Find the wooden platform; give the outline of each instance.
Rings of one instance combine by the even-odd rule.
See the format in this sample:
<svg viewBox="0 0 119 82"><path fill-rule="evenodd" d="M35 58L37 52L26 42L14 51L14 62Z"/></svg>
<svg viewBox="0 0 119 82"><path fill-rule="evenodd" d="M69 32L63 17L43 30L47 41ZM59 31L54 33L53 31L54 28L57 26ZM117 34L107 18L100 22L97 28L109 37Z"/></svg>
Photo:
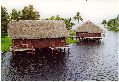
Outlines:
<svg viewBox="0 0 119 82"><path fill-rule="evenodd" d="M102 37L83 37L86 38L104 38ZM81 38L78 36L71 36L75 38Z"/></svg>

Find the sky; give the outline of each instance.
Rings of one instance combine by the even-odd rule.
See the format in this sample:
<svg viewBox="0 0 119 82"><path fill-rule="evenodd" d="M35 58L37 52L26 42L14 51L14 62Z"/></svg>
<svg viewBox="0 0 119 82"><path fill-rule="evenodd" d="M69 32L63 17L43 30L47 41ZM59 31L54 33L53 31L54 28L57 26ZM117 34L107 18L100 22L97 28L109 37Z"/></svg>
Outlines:
<svg viewBox="0 0 119 82"><path fill-rule="evenodd" d="M88 20L89 20L95 23L101 23L103 19L107 20L115 18L119 13L119 0L86 0L88 1L84 0L1 0L1 5L7 9L8 13L11 13L12 9L21 10L26 6L33 5L35 11L38 11L40 14L40 19L46 18L50 18L48 17L59 15L60 17L67 18L71 17L73 18L76 14L76 12L80 12L80 14L84 20L84 22Z"/></svg>

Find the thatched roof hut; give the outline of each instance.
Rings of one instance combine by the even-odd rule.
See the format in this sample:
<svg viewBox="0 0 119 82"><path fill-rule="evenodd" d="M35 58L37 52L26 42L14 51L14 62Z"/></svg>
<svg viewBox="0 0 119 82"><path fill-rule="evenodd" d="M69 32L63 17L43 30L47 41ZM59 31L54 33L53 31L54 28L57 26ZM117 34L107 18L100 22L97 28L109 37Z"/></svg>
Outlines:
<svg viewBox="0 0 119 82"><path fill-rule="evenodd" d="M64 37L68 37L69 35L69 33L67 29L66 30L66 26L63 21L55 20L30 20L28 21L10 21L8 24L8 37L14 39L33 39L48 38L55 38Z"/></svg>
<svg viewBox="0 0 119 82"><path fill-rule="evenodd" d="M82 32L95 33L104 33L104 30L100 28L96 25L90 21L86 21L88 22L85 22L80 26L73 30L76 32Z"/></svg>

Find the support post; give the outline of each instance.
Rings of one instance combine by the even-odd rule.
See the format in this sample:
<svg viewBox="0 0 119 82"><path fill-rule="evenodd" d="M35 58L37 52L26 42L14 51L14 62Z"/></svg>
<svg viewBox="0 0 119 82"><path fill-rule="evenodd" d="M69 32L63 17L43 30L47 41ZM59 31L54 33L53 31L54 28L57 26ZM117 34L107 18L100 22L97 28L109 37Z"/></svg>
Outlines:
<svg viewBox="0 0 119 82"><path fill-rule="evenodd" d="M64 47L64 51L65 53L65 49Z"/></svg>
<svg viewBox="0 0 119 82"><path fill-rule="evenodd" d="M13 54L16 55L16 53L17 52L13 51Z"/></svg>
<svg viewBox="0 0 119 82"><path fill-rule="evenodd" d="M70 50L70 49L69 47L68 50L68 54Z"/></svg>

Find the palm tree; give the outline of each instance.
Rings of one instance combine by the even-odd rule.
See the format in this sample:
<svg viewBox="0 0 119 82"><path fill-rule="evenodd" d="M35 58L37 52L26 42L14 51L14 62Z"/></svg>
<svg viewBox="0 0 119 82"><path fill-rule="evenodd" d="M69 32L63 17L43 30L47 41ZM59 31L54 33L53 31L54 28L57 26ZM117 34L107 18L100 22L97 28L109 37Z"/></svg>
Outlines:
<svg viewBox="0 0 119 82"><path fill-rule="evenodd" d="M79 11L78 13L77 11L75 18L74 16L74 20L78 21L78 24L80 19L83 23L83 21L82 16L81 18Z"/></svg>
<svg viewBox="0 0 119 82"><path fill-rule="evenodd" d="M106 20L103 20L102 25L103 23L105 27L107 23Z"/></svg>
<svg viewBox="0 0 119 82"><path fill-rule="evenodd" d="M66 23L66 27L69 31L73 25L75 25L71 20L73 19L69 18L68 19L64 19L65 25Z"/></svg>

